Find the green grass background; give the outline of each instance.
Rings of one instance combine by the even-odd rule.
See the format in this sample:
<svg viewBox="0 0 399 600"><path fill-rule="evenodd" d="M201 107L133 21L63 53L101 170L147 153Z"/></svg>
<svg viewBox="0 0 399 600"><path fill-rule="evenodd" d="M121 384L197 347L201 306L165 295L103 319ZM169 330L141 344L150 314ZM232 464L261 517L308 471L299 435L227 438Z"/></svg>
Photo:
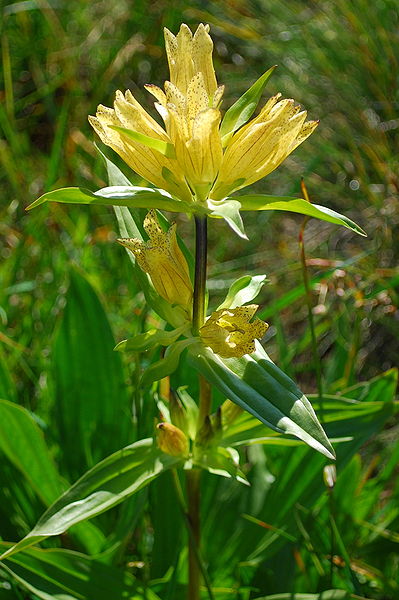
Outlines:
<svg viewBox="0 0 399 600"><path fill-rule="evenodd" d="M176 33L182 20L194 28L200 22L209 22L215 46L214 61L219 82L226 85L224 109L233 103L257 77L275 63L279 65L267 87L265 98L279 91L305 106L311 119L321 119L318 129L278 170L252 188L264 193L300 196L300 177L304 177L311 199L350 216L369 233L365 239L326 223L312 221L306 226L305 241L319 351L326 390L333 394L399 364L398 269L399 180L398 11L396 0L316 1L283 0L204 2L131 1L104 2L28 0L3 4L1 24L0 145L0 300L1 386L3 398L16 401L45 421L54 418L50 439L55 449L72 431L72 423L64 436L56 410L64 388L73 377L73 357L67 354L79 350L81 341L68 339L68 317L90 294L72 273L83 273L100 298L112 328L80 325L91 362L90 347L96 350L96 368L106 372L114 342L139 332L148 316L124 250L116 244L117 230L112 208L44 205L27 215L24 208L45 191L68 185L81 185L93 190L105 184L105 171L93 145L95 136L86 120L100 102L110 107L116 89L129 89L153 115L152 100L142 87L149 82L159 85L168 77L162 31L164 25ZM212 307L216 306L231 280L245 272L267 274L270 280L260 298L261 311L270 325L266 347L276 363L310 392L317 388L299 259L298 235L303 218L276 212L244 216L249 242L234 238L223 222L211 223L209 276ZM125 359L112 368L113 376L89 385L92 406L98 393L120 398L127 420L138 366ZM73 479L82 468L131 439L127 431L118 433L116 445L90 441L83 444L73 461L54 450L64 475ZM388 421L387 429L352 464L352 471L362 473L385 461L394 446L397 430L394 421ZM18 517L13 529L2 532L4 539L13 539L34 523L37 511L31 498L31 516ZM179 216L179 229L192 247L193 224ZM144 183L108 151L109 155L136 184ZM385 595L382 583L373 596L368 588L367 597L394 598L395 588ZM294 591L310 590L299 566L300 582ZM152 428L153 409L142 424L144 433ZM393 486L382 481L380 493L392 494ZM151 545L148 540L141 547L143 557ZM75 392L86 402L78 381ZM72 298L65 313L68 287ZM250 580L251 564L242 579ZM107 437L119 422L116 416ZM261 502L262 491L252 502ZM283 584L274 591L287 591Z"/></svg>

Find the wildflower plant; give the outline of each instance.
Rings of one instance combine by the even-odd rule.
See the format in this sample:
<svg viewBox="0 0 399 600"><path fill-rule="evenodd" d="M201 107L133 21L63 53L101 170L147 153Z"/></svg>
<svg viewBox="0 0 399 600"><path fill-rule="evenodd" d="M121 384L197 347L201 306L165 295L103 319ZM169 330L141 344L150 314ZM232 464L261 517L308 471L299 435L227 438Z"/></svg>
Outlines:
<svg viewBox="0 0 399 600"><path fill-rule="evenodd" d="M162 89L151 84L145 87L156 98L155 107L164 123L162 127L135 99L130 91L116 93L113 109L101 105L89 120L102 142L113 149L130 168L154 187L134 187L111 161L104 156L110 185L95 192L80 188L66 188L46 193L28 208L50 201L69 203L114 205L123 244L131 256L134 271L149 306L164 320L165 328L149 330L119 343L115 350L131 353L159 349L161 358L146 367L141 376L142 387L154 386L174 372L183 360L200 375L199 398L191 397L184 382L159 403L160 420L152 438L140 440L98 463L48 509L32 531L3 556L9 556L51 535L58 535L76 523L94 516L123 501L166 470L172 470L179 498L186 513L189 536L188 598L199 600L201 573L207 583L200 545L199 498L201 470L247 483L234 442L233 423L238 436L244 432L250 443L260 442L266 433L259 434L259 421L273 430L274 440L286 435L293 436L333 460L334 451L308 399L268 356L261 343L268 325L256 317L257 305L253 303L266 279L264 275L245 275L232 284L224 301L209 315L206 307L207 223L220 227L213 219L224 219L236 234L246 239L241 211L262 210L291 211L344 226L364 236L363 231L349 219L328 208L310 203L307 198L282 197L260 194L232 195L276 170L286 157L310 136L318 125L293 100L274 95L252 118L274 66L261 76L252 87L223 114L222 105L224 87L217 83L212 60L213 45L208 26L200 25L194 33L184 23L176 36L164 30L170 77ZM184 213L193 218L195 226L195 259L178 236L175 223L169 223L162 211ZM214 406L211 389L216 388L226 400L219 406ZM180 486L184 477L187 487L187 502ZM148 210L142 225L138 208Z"/></svg>

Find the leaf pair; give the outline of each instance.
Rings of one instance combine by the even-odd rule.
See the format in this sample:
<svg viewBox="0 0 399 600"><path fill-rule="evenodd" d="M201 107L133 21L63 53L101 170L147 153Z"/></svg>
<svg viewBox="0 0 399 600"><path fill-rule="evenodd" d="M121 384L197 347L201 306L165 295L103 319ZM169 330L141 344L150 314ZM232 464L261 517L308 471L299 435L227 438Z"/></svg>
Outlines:
<svg viewBox="0 0 399 600"><path fill-rule="evenodd" d="M153 208L171 212L180 212L205 214L213 218L223 218L236 234L247 240L239 210L248 211L256 211L273 210L293 212L315 218L345 227L360 235L365 236L365 232L349 218L326 207L310 203L303 199L283 196L259 195L231 196L219 201L208 200L206 205L200 206L175 199L163 190L154 188L145 188L134 186L106 186L94 193L84 188L73 187L60 189L45 193L28 207L28 211L46 202L54 202L89 205L110 205L137 209L142 208L149 209Z"/></svg>

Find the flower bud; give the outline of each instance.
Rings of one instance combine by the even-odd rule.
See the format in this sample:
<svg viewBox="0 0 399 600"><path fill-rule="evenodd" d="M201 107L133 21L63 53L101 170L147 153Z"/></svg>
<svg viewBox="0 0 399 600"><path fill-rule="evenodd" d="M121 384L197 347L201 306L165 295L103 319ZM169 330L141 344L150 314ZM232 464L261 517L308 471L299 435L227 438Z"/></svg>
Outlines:
<svg viewBox="0 0 399 600"><path fill-rule="evenodd" d="M165 453L177 457L187 457L189 452L189 441L185 434L177 427L171 424L164 422L162 422L157 425L157 439L159 448Z"/></svg>
<svg viewBox="0 0 399 600"><path fill-rule="evenodd" d="M170 390L169 401L169 406L170 416L172 423L181 429L185 433L187 433L188 429L187 415L182 403L173 390Z"/></svg>

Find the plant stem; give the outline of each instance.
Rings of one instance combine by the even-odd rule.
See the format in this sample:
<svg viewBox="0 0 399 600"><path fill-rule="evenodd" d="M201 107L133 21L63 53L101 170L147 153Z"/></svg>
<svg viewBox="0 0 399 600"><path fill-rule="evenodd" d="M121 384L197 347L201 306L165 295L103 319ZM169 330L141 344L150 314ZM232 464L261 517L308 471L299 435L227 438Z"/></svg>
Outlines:
<svg viewBox="0 0 399 600"><path fill-rule="evenodd" d="M212 401L211 392L211 387L208 381L201 375L199 377L200 392L199 413L197 427L197 433L202 428L205 422L206 417L210 414L211 408L211 399Z"/></svg>
<svg viewBox="0 0 399 600"><path fill-rule="evenodd" d="M197 560L208 594L209 600L214 600L214 596L211 587L210 580L198 547L194 542L194 533L189 518L187 505L184 496L179 477L176 469L171 469L172 477L177 497L187 528L188 534L193 543Z"/></svg>
<svg viewBox="0 0 399 600"><path fill-rule="evenodd" d="M195 216L196 241L195 264L194 296L193 299L193 331L194 335L198 335L200 327L203 325L205 318L205 292L206 280L207 258L207 216Z"/></svg>
<svg viewBox="0 0 399 600"><path fill-rule="evenodd" d="M200 547L200 479L201 471L198 469L192 469L187 472L187 494L188 508L187 515L192 535L189 538L188 571L188 600L200 600L200 595L201 573L197 553Z"/></svg>
<svg viewBox="0 0 399 600"><path fill-rule="evenodd" d="M200 600L200 594L201 572L198 558L200 546L200 481L201 471L197 469L188 470L186 480L188 505L187 516L191 533L189 537L188 576L188 600ZM205 320L205 300L207 257L207 217L195 215L195 222L196 240L194 294L193 299L193 335L199 335L199 331ZM200 415L204 415L204 410L209 411L209 390L206 394L203 381L200 385Z"/></svg>

